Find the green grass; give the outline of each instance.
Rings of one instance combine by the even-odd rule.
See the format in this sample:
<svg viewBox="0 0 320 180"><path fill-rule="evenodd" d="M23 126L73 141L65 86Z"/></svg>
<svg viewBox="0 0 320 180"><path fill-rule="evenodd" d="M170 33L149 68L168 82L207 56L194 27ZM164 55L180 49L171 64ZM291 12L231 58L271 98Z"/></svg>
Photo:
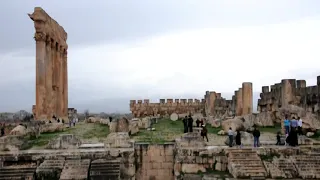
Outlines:
<svg viewBox="0 0 320 180"><path fill-rule="evenodd" d="M35 148L39 148L43 147L49 143L49 141L57 137L62 134L73 134L78 137L82 139L87 140L96 138L100 140L101 139L106 138L109 133L109 129L107 125L94 123L77 123L75 127L67 128L63 131L61 132L43 133L37 138L35 138L29 139L28 146L23 149L28 149L33 147Z"/></svg>
<svg viewBox="0 0 320 180"><path fill-rule="evenodd" d="M184 130L183 123L181 120L176 121L172 121L168 119L160 119L157 124L153 124L152 128L155 128L155 131L141 130L135 135L132 137L138 142L160 143L171 142L182 135ZM220 128L213 128L207 124L208 134L216 134L222 129Z"/></svg>
<svg viewBox="0 0 320 180"><path fill-rule="evenodd" d="M262 132L274 133L275 134L280 131L281 131L281 124L275 124L275 126L261 127L259 127L259 130Z"/></svg>

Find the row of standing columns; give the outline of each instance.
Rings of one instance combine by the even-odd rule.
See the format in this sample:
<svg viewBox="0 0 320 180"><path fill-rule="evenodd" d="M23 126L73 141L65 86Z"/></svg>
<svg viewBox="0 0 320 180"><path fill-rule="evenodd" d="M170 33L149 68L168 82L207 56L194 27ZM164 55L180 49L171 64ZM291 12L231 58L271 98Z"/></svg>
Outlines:
<svg viewBox="0 0 320 180"><path fill-rule="evenodd" d="M67 120L68 114L68 83L67 60L67 49L61 46L50 37L45 35L44 33L35 33L36 49L36 97L35 114L35 118L39 120L47 120L51 119L53 115L60 118Z"/></svg>

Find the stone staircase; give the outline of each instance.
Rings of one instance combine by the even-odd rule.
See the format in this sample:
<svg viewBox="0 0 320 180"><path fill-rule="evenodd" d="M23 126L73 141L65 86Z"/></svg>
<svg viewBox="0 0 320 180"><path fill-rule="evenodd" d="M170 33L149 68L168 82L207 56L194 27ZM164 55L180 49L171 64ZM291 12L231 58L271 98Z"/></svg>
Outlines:
<svg viewBox="0 0 320 180"><path fill-rule="evenodd" d="M230 173L231 174L232 174L234 178L263 178L267 176L267 173L261 160L256 151L250 148L248 149L229 149L227 150L228 156L228 169Z"/></svg>
<svg viewBox="0 0 320 180"><path fill-rule="evenodd" d="M299 155L292 157L292 160L295 164L298 174L298 176L304 179L320 179L320 154L316 153L318 154L303 155Z"/></svg>
<svg viewBox="0 0 320 180"><path fill-rule="evenodd" d="M264 161L264 164L270 177L274 179L281 178L287 178L285 179L296 178L297 176L297 171L295 165L291 159L282 157L280 158L276 158L276 157L271 160L273 161Z"/></svg>
<svg viewBox="0 0 320 180"><path fill-rule="evenodd" d="M116 160L109 160L103 159L99 159L91 162L90 173L90 180L115 180L120 179L120 161Z"/></svg>
<svg viewBox="0 0 320 180"><path fill-rule="evenodd" d="M84 159L82 160L67 160L66 159L65 164L60 176L60 180L75 180L73 179L80 180L87 180L90 163L90 160L88 159Z"/></svg>
<svg viewBox="0 0 320 180"><path fill-rule="evenodd" d="M61 172L64 166L65 160L44 160L43 164L42 162L38 167L36 171L36 175L37 179L43 179L47 180L52 179L59 179Z"/></svg>
<svg viewBox="0 0 320 180"><path fill-rule="evenodd" d="M27 180L33 180L35 175L36 170L36 166L30 166L32 167L24 166L5 166L1 168L0 169L0 180L22 180L20 179Z"/></svg>

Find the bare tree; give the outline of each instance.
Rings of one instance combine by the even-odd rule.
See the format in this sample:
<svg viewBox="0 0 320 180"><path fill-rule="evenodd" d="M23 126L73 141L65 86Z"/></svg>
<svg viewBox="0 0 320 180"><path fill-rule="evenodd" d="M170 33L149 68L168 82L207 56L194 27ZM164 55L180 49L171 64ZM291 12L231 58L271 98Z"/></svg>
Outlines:
<svg viewBox="0 0 320 180"><path fill-rule="evenodd" d="M89 116L89 110L88 109L84 111L84 114L86 120Z"/></svg>

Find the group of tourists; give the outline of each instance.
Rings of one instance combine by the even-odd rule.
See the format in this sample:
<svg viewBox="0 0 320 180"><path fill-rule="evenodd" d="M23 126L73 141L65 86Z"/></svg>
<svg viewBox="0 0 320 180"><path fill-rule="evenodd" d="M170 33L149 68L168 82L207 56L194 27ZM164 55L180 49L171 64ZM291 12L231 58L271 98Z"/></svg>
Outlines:
<svg viewBox="0 0 320 180"><path fill-rule="evenodd" d="M286 137L285 144L287 145L294 146L298 146L298 135L302 135L302 120L299 116L297 119L294 117L291 118L293 119L289 119L288 116L285 116L284 122L284 126ZM280 132L278 132L277 138L277 144L281 143L280 142L280 137L278 139L278 137L280 134Z"/></svg>
<svg viewBox="0 0 320 180"><path fill-rule="evenodd" d="M189 116L185 116L185 118L181 121L183 121L184 129L184 133L191 132L193 132L193 121L194 121L192 117L191 116L190 114ZM196 122L196 127L202 127L201 134L202 138L205 139L205 137L208 143L208 139L207 132L208 132L207 128L206 128L204 123L204 119L197 119Z"/></svg>
<svg viewBox="0 0 320 180"><path fill-rule="evenodd" d="M229 147L233 147L233 142L235 138L235 144L239 147L241 148L242 146L241 137L241 133L239 129L238 131L237 129L236 134L234 138L234 133L231 127L230 127L228 131L228 137L229 143ZM253 137L253 141L254 147L259 147L260 145L260 140L259 142L260 135L260 131L257 126L254 126L254 130L252 132Z"/></svg>

